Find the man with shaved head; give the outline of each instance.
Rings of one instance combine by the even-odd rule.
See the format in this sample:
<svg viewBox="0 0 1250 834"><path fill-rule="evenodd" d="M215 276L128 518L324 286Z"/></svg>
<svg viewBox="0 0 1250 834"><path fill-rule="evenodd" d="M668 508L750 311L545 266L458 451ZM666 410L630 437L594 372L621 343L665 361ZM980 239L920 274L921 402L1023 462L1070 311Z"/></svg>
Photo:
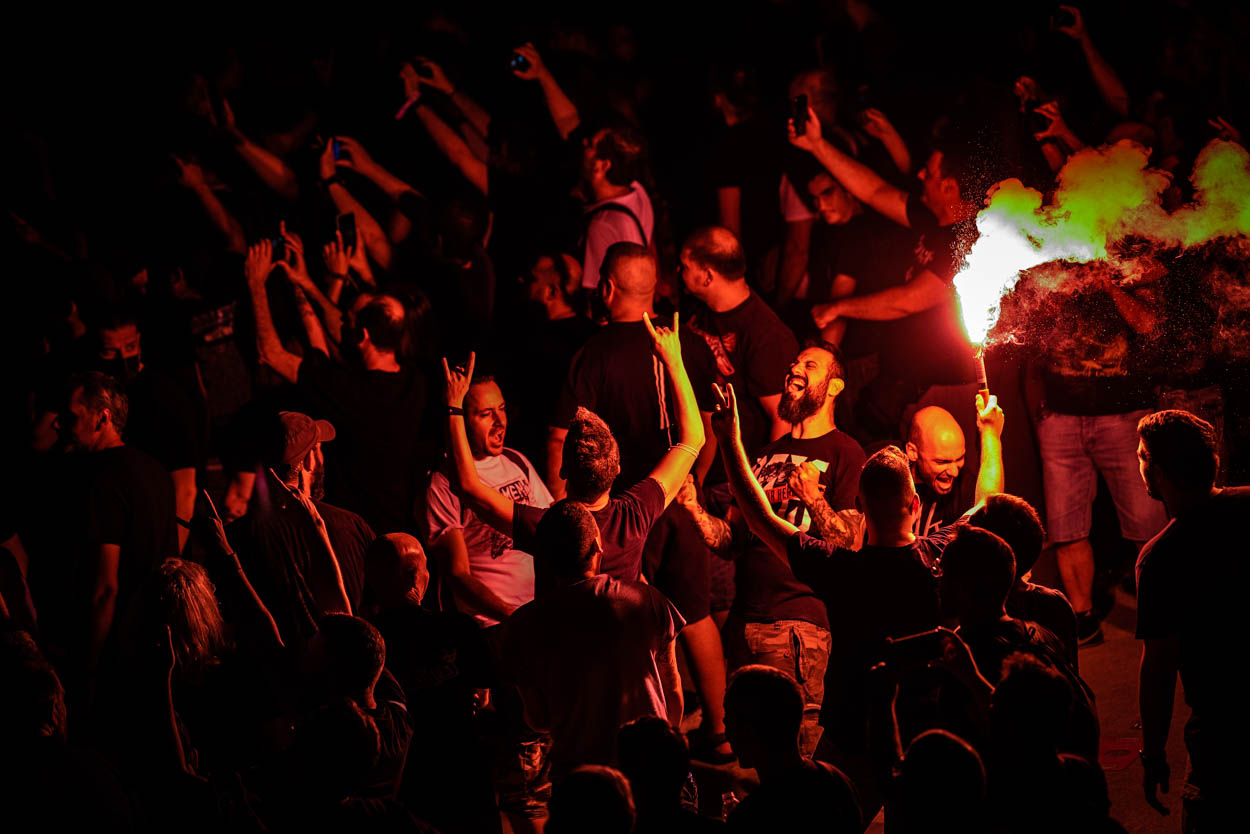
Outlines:
<svg viewBox="0 0 1250 834"><path fill-rule="evenodd" d="M426 555L417 538L405 533L390 533L376 538L365 556L365 577L379 608L371 619L386 643L386 667L404 689L418 742L410 750L400 788L401 798L416 814L441 828L454 821L462 822L471 809L485 809L474 817L487 825L494 816L491 779L477 746L474 718L476 691L494 685L488 651L480 630L470 616L454 611L438 611L421 606L430 578ZM436 751L436 755L423 755L424 751Z"/></svg>
<svg viewBox="0 0 1250 834"><path fill-rule="evenodd" d="M915 522L915 534L921 537L952 523L990 495L1003 492L1004 486L1001 436L1005 418L995 395L990 395L987 403L979 393L976 398L977 424L980 436L980 467L975 481L964 474L966 451L965 436L954 416L941 407L931 406L919 409L910 422L906 447L921 504L921 511Z"/></svg>
<svg viewBox="0 0 1250 834"><path fill-rule="evenodd" d="M680 255L682 280L686 290L700 302L692 312L689 323L691 328L704 339L715 357L720 385L732 382L740 393L744 438L749 453L754 454L764 444L787 433L791 425L777 415L787 369L800 348L794 334L746 281L746 257L738 238L729 229L711 226L697 230L686 239Z"/></svg>

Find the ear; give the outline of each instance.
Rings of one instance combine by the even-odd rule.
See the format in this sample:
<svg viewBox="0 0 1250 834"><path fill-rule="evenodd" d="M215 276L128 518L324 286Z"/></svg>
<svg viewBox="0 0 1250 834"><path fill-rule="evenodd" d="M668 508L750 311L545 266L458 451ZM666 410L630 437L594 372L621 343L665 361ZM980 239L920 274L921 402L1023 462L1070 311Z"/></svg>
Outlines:
<svg viewBox="0 0 1250 834"><path fill-rule="evenodd" d="M911 515L915 515L919 514L921 507L921 501L918 493L914 492L910 504L909 512Z"/></svg>
<svg viewBox="0 0 1250 834"><path fill-rule="evenodd" d="M371 342L370 335L368 329L364 327L360 328L361 342Z"/></svg>
<svg viewBox="0 0 1250 834"><path fill-rule="evenodd" d="M829 381L827 396L830 399L836 398L845 388L845 381L839 378L835 378Z"/></svg>
<svg viewBox="0 0 1250 834"><path fill-rule="evenodd" d="M918 450L916 446L913 442L909 441L905 445L905 451L909 460L915 463L918 459Z"/></svg>
<svg viewBox="0 0 1250 834"><path fill-rule="evenodd" d="M307 452L300 463L300 468L312 472L315 468L315 459L314 455L315 451L315 443L314 447Z"/></svg>
<svg viewBox="0 0 1250 834"><path fill-rule="evenodd" d="M610 276L603 281L602 297L603 297L605 303L610 304L616 292L616 287L614 281Z"/></svg>
<svg viewBox="0 0 1250 834"><path fill-rule="evenodd" d="M101 409L97 414L95 428L96 431L102 431L107 421L111 422L112 415L108 409Z"/></svg>

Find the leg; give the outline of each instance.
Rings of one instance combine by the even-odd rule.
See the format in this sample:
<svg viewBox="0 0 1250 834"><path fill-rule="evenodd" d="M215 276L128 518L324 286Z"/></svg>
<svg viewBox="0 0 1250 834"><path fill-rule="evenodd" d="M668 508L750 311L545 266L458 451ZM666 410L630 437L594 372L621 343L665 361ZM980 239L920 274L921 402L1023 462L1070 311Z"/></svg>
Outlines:
<svg viewBox="0 0 1250 834"><path fill-rule="evenodd" d="M724 735L724 697L726 682L726 667L719 629L710 615L686 626L680 635L703 710L701 729L704 737L711 738ZM728 743L722 742L716 746L718 752L729 753Z"/></svg>
<svg viewBox="0 0 1250 834"><path fill-rule="evenodd" d="M1088 539L1097 480L1093 463L1086 454L1081 427L1082 418L1070 415L1045 413L1038 425L1038 436L1043 469L1048 539L1059 544L1056 557L1065 592L1077 613L1088 612L1092 604L1093 554Z"/></svg>
<svg viewBox="0 0 1250 834"><path fill-rule="evenodd" d="M1077 614L1088 612L1092 605L1092 588L1095 571L1094 554L1089 538L1083 538L1076 541L1058 544L1056 548L1056 559L1060 575L1070 602Z"/></svg>

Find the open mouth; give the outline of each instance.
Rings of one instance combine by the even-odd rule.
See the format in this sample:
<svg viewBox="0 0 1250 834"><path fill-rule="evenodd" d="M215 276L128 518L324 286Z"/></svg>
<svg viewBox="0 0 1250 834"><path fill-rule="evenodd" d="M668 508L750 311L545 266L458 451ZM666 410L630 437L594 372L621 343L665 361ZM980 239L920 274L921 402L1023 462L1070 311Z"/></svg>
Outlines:
<svg viewBox="0 0 1250 834"><path fill-rule="evenodd" d="M807 386L805 381L796 377L789 377L787 381L787 389L792 391L799 392L803 391Z"/></svg>

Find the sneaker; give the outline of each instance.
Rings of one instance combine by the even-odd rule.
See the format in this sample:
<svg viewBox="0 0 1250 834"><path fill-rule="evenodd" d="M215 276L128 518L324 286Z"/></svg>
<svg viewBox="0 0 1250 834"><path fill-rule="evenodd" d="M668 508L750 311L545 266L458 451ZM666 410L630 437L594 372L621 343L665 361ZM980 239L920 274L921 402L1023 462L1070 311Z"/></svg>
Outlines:
<svg viewBox="0 0 1250 834"><path fill-rule="evenodd" d="M1076 614L1077 624L1077 632L1078 646L1083 647L1099 645L1104 641L1104 635L1101 626L1101 619L1092 610Z"/></svg>

